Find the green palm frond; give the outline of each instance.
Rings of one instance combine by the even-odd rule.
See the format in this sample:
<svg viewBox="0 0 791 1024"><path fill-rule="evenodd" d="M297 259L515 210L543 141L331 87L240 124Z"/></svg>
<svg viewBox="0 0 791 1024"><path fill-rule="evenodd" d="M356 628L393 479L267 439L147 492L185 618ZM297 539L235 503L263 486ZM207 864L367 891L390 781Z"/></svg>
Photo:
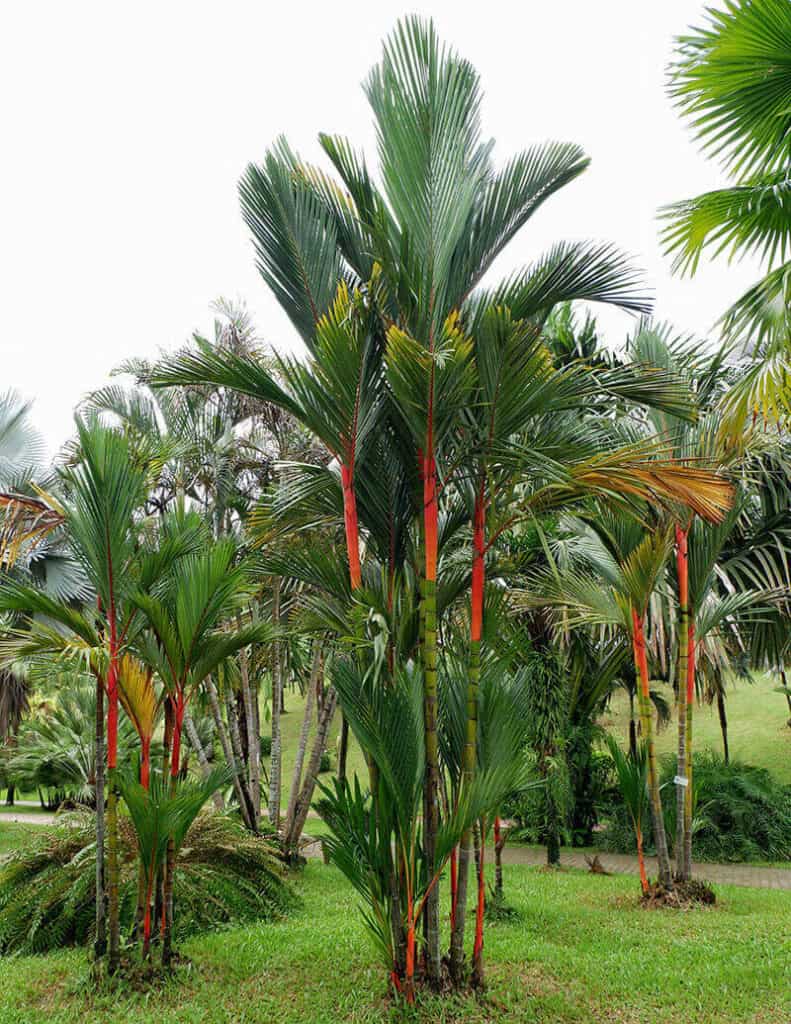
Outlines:
<svg viewBox="0 0 791 1024"><path fill-rule="evenodd" d="M253 237L258 269L307 345L312 346L317 322L330 306L342 275L342 269L334 220L298 171L299 161L282 138L267 155L261 165L249 165L240 182L239 189L243 215Z"/></svg>
<svg viewBox="0 0 791 1024"><path fill-rule="evenodd" d="M760 168L771 171L788 165L791 153L791 17L786 0L727 0L724 9L707 8L705 25L678 40L678 60L671 68L671 92L706 150L721 159L726 167L740 174Z"/></svg>
<svg viewBox="0 0 791 1024"><path fill-rule="evenodd" d="M662 233L662 240L666 251L674 254L674 269L694 274L704 249L712 249L715 256L727 251L731 257L751 254L771 263L777 258L785 259L791 249L791 182L784 168L779 173L708 193L670 205L662 210L662 218L668 222Z"/></svg>

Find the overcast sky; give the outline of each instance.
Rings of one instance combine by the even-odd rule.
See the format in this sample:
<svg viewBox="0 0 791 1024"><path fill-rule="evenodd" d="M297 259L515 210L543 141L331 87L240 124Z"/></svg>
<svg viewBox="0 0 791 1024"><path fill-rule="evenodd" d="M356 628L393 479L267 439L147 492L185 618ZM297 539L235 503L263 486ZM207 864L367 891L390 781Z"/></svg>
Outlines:
<svg viewBox="0 0 791 1024"><path fill-rule="evenodd" d="M0 42L0 88L3 98L3 157L0 163L0 269L2 320L0 391L12 386L35 400L34 415L53 452L69 434L73 408L86 392L101 385L121 359L179 346L194 329L211 330L210 302L219 296L245 299L264 339L281 348L296 345L293 330L257 275L236 195L236 182L246 163L259 159L280 132L306 157L318 159L317 131L343 132L374 154L371 117L359 83L380 54L380 41L401 14L416 10L435 17L440 33L477 66L483 82L485 134L495 138L498 161L540 139L580 142L593 160L588 172L545 205L492 271L497 276L530 260L556 239L589 237L612 240L636 255L656 293L656 314L684 330L706 335L725 306L755 277L755 267L716 262L690 280L674 279L658 245L656 211L659 205L723 184L717 166L702 158L664 92L673 37L701 19L702 0L555 0L551 3L456 0L408 6L388 0L356 2L121 2L51 1L5 5ZM600 319L613 345L622 340L631 324L624 314L606 312Z"/></svg>

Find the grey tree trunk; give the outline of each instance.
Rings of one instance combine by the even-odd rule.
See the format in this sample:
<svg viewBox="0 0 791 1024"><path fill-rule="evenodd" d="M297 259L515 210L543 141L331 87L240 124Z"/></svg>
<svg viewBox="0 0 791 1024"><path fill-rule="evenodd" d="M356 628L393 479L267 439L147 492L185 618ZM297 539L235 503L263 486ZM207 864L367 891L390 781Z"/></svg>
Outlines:
<svg viewBox="0 0 791 1024"><path fill-rule="evenodd" d="M189 712L185 710L184 723L189 742L196 755L203 777L208 778L211 773L211 769L210 765L193 720ZM221 813L224 809L224 800L222 795L218 790L213 793L212 800L216 809Z"/></svg>
<svg viewBox="0 0 791 1024"><path fill-rule="evenodd" d="M305 778L295 804L293 819L288 832L284 837L284 849L289 856L295 856L298 851L299 843L309 811L323 752L326 748L328 735L337 703L337 692L330 686L325 694L321 718L311 753Z"/></svg>
<svg viewBox="0 0 791 1024"><path fill-rule="evenodd" d="M225 699L227 716L234 761L239 767L237 778L244 797L248 817L253 831L258 831L258 823L255 816L252 800L247 784L247 780L243 769L244 759L235 702L232 694L226 690Z"/></svg>
<svg viewBox="0 0 791 1024"><path fill-rule="evenodd" d="M260 771L260 737L257 731L253 697L250 684L248 651L242 650L239 657L241 689L245 718L245 726L248 739L247 749L248 757L248 783L257 825L260 818L261 794ZM237 623L241 629L241 617L237 615Z"/></svg>
<svg viewBox="0 0 791 1024"><path fill-rule="evenodd" d="M314 643L312 667L306 697L305 709L300 734L295 764L291 784L284 832L288 834L293 820L294 810L301 786L304 763L314 704L320 680L320 674L322 665L321 652L321 642L318 638Z"/></svg>
<svg viewBox="0 0 791 1024"><path fill-rule="evenodd" d="M280 811L282 760L280 720L282 700L282 683L280 649L279 643L275 642L272 647L272 690L271 713L271 757L269 799L269 821L277 832L280 828ZM278 577L274 582L272 617L276 629L280 623L280 602L281 582Z"/></svg>
<svg viewBox="0 0 791 1024"><path fill-rule="evenodd" d="M216 687L212 678L208 677L205 682L211 709L226 762L233 771L233 784L243 821L246 827L255 831L251 813L251 803L243 785L243 780L241 776L241 766L234 755L229 734L221 713Z"/></svg>

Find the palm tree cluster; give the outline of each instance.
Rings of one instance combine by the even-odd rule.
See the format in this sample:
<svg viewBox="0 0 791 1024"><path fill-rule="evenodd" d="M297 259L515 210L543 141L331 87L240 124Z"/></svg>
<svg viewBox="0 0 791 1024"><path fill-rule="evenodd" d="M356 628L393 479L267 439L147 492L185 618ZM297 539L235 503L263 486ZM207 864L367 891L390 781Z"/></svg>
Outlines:
<svg viewBox="0 0 791 1024"><path fill-rule="evenodd" d="M77 421L77 436L51 480L7 486L1 549L4 672L41 674L56 664L79 681L95 725L87 777L96 821L95 953L119 970L123 922L119 802L134 826L139 858L132 931L147 957L155 939L170 964L183 839L208 798L223 808L228 789L246 829L257 832L266 808L284 860L296 861L336 707L343 716L338 771L314 804L330 829L325 850L358 891L394 990L412 1003L417 985L483 986L487 837L494 826L501 851L500 810L534 764L543 800L543 832L555 863L571 805L583 807L599 715L617 686L626 688L639 710L628 752L610 748L641 856L648 810L664 889L691 877L693 709L696 698L722 699L731 666L781 666L787 647L788 442L760 417L734 417L735 372L727 348L709 353L653 321L639 272L614 245L560 241L524 269L492 284L492 264L541 206L586 170L589 159L574 143L537 144L498 165L482 132L480 82L472 65L441 43L432 24L416 17L399 22L364 85L376 128L377 170L344 137L318 136L331 171L303 161L282 138L242 175L239 192L261 274L305 345L299 357L259 347L247 317L222 305L214 334L154 363L127 362L135 388L109 387L91 396ZM655 743L657 679L675 689L678 725L675 836L667 835ZM592 317L578 328L571 302L608 303L642 318L621 355L601 351ZM295 768L281 822L283 692L297 680L307 700ZM261 755L261 704L268 701L271 725L269 776ZM365 756L364 779L345 769L350 732ZM32 577L32 567L47 554L69 566ZM441 948L443 904L450 923L449 948ZM64 700L57 728L68 729L69 705ZM195 751L196 771L185 765L185 745Z"/></svg>

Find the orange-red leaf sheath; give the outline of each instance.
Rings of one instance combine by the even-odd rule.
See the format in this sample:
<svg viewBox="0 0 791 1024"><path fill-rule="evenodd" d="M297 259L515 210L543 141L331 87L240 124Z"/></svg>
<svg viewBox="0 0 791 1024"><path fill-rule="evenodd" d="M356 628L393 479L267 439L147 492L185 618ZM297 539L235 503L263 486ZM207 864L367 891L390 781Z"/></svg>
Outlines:
<svg viewBox="0 0 791 1024"><path fill-rule="evenodd" d="M642 695L646 699L650 698L649 680L647 660L645 640L642 620L638 615L636 610L632 607L631 611L633 626L633 640L635 652L640 678Z"/></svg>
<svg viewBox="0 0 791 1024"><path fill-rule="evenodd" d="M345 530L351 589L358 589L361 584L361 574L359 544L359 528L353 479L353 467L341 465L341 476L343 496Z"/></svg>
<svg viewBox="0 0 791 1024"><path fill-rule="evenodd" d="M424 457L422 462L423 472L424 512L425 534L425 576L427 580L436 581L437 573L438 545L438 511L436 465L434 455L430 453Z"/></svg>

